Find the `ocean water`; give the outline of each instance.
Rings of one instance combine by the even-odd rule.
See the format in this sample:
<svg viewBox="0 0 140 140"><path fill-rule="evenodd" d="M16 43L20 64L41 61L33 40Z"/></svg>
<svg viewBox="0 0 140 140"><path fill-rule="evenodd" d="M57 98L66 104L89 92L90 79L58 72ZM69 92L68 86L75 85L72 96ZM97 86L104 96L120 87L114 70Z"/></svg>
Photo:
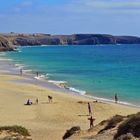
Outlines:
<svg viewBox="0 0 140 140"><path fill-rule="evenodd" d="M101 98L109 99L114 101L114 94L117 93L120 101L131 103L136 105L140 105L140 45L108 45L74 46L51 46L43 47L39 46L33 47L25 47L21 48L16 52L8 52L4 57L8 58L13 60L17 65L20 64L24 65L24 69L31 69L35 72L37 71L41 74L46 75L48 80L62 81L66 81L68 86L81 91L86 91L86 94Z"/></svg>

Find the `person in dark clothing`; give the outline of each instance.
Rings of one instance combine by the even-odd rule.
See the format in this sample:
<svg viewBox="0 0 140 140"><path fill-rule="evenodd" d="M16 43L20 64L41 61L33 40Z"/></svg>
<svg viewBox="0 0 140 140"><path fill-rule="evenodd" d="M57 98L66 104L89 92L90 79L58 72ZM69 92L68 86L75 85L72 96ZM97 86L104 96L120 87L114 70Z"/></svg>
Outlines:
<svg viewBox="0 0 140 140"><path fill-rule="evenodd" d="M37 71L36 74L37 78L39 75L39 73Z"/></svg>
<svg viewBox="0 0 140 140"><path fill-rule="evenodd" d="M38 104L39 100L38 102L38 98L37 97L35 103Z"/></svg>
<svg viewBox="0 0 140 140"><path fill-rule="evenodd" d="M115 94L115 103L118 103L118 96L119 95Z"/></svg>
<svg viewBox="0 0 140 140"><path fill-rule="evenodd" d="M90 129L93 128L94 124L93 123L95 120L96 119L91 116L89 119L88 117L88 119L90 123Z"/></svg>
<svg viewBox="0 0 140 140"><path fill-rule="evenodd" d="M32 101L29 99L28 99L26 104L24 105L32 105Z"/></svg>
<svg viewBox="0 0 140 140"><path fill-rule="evenodd" d="M22 68L21 70L20 68L20 74L22 77L23 72Z"/></svg>
<svg viewBox="0 0 140 140"><path fill-rule="evenodd" d="M91 107L89 101L88 103L88 107L89 115L92 115Z"/></svg>
<svg viewBox="0 0 140 140"><path fill-rule="evenodd" d="M48 95L48 99L49 103L51 103L53 99L53 97Z"/></svg>

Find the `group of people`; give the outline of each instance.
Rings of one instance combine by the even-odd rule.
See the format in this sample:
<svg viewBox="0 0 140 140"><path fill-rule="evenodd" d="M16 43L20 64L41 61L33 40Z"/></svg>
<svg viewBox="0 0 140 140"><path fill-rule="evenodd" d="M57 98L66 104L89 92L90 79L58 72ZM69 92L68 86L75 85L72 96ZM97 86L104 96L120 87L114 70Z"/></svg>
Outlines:
<svg viewBox="0 0 140 140"><path fill-rule="evenodd" d="M22 77L23 73L23 69L20 69L20 74ZM36 72L36 76L39 77L39 72Z"/></svg>
<svg viewBox="0 0 140 140"><path fill-rule="evenodd" d="M94 124L95 118L92 117L93 113L92 115L92 111L89 101L88 104L88 110L90 118L88 118L88 119L90 123L90 128L93 128ZM115 94L115 103L118 103L118 96L119 95Z"/></svg>
<svg viewBox="0 0 140 140"><path fill-rule="evenodd" d="M26 101L25 105L32 105L33 103L31 99L27 99L27 103ZM53 97L49 95L48 96L48 102L51 103L53 102ZM38 98L37 97L34 104L38 104L39 102Z"/></svg>

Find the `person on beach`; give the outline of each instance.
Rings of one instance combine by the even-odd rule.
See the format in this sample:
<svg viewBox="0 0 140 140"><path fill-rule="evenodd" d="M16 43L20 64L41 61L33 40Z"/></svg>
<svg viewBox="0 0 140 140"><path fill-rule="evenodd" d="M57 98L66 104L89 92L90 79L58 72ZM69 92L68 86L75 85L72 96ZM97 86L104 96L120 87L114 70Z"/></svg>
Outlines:
<svg viewBox="0 0 140 140"><path fill-rule="evenodd" d="M48 100L50 104L51 103L53 99L53 97L52 96L48 96Z"/></svg>
<svg viewBox="0 0 140 140"><path fill-rule="evenodd" d="M35 103L36 104L38 104L39 101L37 97Z"/></svg>
<svg viewBox="0 0 140 140"><path fill-rule="evenodd" d="M26 104L24 105L32 105L32 101L29 99L28 99Z"/></svg>
<svg viewBox="0 0 140 140"><path fill-rule="evenodd" d="M88 119L90 123L90 129L93 128L94 124L93 123L95 120L96 119L91 116L89 119L88 117Z"/></svg>
<svg viewBox="0 0 140 140"><path fill-rule="evenodd" d="M37 78L39 75L39 73L37 71L36 74Z"/></svg>
<svg viewBox="0 0 140 140"><path fill-rule="evenodd" d="M89 115L92 115L91 107L89 101L88 103L88 107Z"/></svg>
<svg viewBox="0 0 140 140"><path fill-rule="evenodd" d="M119 95L115 94L115 103L118 103L118 96Z"/></svg>
<svg viewBox="0 0 140 140"><path fill-rule="evenodd" d="M20 68L20 74L22 77L23 72L22 68L21 70Z"/></svg>

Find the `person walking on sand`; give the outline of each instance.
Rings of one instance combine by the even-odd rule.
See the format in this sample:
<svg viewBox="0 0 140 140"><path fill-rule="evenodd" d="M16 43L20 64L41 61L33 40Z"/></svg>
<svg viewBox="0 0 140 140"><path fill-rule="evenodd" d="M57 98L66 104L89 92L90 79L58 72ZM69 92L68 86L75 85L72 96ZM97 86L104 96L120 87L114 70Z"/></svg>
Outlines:
<svg viewBox="0 0 140 140"><path fill-rule="evenodd" d="M119 95L115 94L115 103L118 103L118 96Z"/></svg>
<svg viewBox="0 0 140 140"><path fill-rule="evenodd" d="M88 107L89 115L92 115L91 107L89 101L88 103Z"/></svg>
<svg viewBox="0 0 140 140"><path fill-rule="evenodd" d="M93 128L94 124L93 123L95 120L96 119L91 116L89 119L88 117L88 119L90 123L90 129Z"/></svg>
<svg viewBox="0 0 140 140"><path fill-rule="evenodd" d="M48 96L48 100L50 104L53 100L53 97L49 95Z"/></svg>
<svg viewBox="0 0 140 140"><path fill-rule="evenodd" d="M39 100L38 102L38 98L37 97L35 103L38 104Z"/></svg>

